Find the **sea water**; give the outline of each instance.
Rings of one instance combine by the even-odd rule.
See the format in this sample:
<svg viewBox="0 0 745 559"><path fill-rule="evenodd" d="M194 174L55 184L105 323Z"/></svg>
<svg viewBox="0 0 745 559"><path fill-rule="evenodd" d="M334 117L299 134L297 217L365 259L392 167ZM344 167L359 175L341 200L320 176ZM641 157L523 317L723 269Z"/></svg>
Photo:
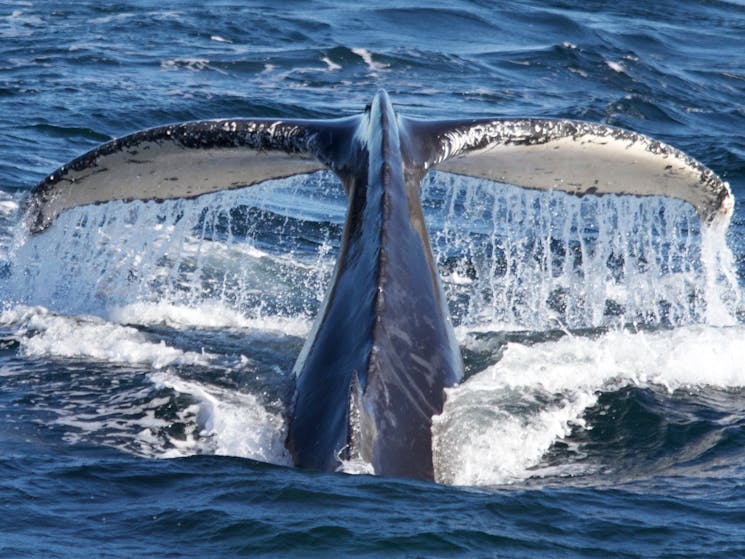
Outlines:
<svg viewBox="0 0 745 559"><path fill-rule="evenodd" d="M379 86L387 88L399 112L422 117L529 116L580 118L633 128L686 150L729 180L737 199L743 192L745 74L740 44L745 12L737 3L665 3L631 7L558 3L412 5L390 2L368 7L333 1L283 7L267 3L155 4L145 0L124 4L14 2L0 7L0 289L4 305L0 319L0 555L9 557L262 556L735 556L744 553L745 366L742 285L745 244L739 203L728 229L703 226L690 206L665 198L574 197L432 172L421 192L432 243L466 366L465 380L451 390L433 428L436 483L376 478L364 464L343 464L338 474L295 471L284 446L291 370L332 277L346 206L338 179L324 172L188 201L115 203L68 211L43 235L30 237L23 226L23 194L58 165L112 137L168 122L215 117L334 117L360 112Z"/></svg>

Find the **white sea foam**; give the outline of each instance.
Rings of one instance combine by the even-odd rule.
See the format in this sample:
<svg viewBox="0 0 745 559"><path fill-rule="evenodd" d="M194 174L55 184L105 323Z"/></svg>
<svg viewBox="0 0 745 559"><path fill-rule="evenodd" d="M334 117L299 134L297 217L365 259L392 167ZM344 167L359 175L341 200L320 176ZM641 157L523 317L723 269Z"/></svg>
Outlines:
<svg viewBox="0 0 745 559"><path fill-rule="evenodd" d="M342 66L338 64L333 62L329 57L325 56L320 59L325 63L327 64L329 72L330 71L334 71L342 69Z"/></svg>
<svg viewBox="0 0 745 559"><path fill-rule="evenodd" d="M13 215L18 211L19 204L17 200L9 199L0 200L0 214L7 216Z"/></svg>
<svg viewBox="0 0 745 559"><path fill-rule="evenodd" d="M0 313L0 326L11 330L20 343L22 352L31 358L74 359L112 364L140 365L154 371L148 375L155 389L165 387L194 398L195 404L174 407L169 397L152 397L152 388L140 382L125 381L126 388L120 388L118 377L91 384L77 379L70 386L60 385L59 390L65 392L62 405L51 410L55 415L54 423L65 427L65 439L71 442L91 440L141 455L166 458L206 453L245 457L277 464L290 464L284 442L286 428L282 413L269 411L263 404L260 396L181 378L178 371L180 367L194 365L225 373L224 359L210 353L187 351L171 347L165 341L153 342L136 329L108 322L96 317L74 317L54 314L43 308L18 306ZM121 313L143 318L136 309L123 309ZM186 314L186 321L207 316L197 311L195 315ZM114 392L105 392L106 381L118 389ZM176 416L163 417L163 406ZM175 422L181 425L173 435L169 433ZM281 404L274 401L273 406L280 410ZM144 311L145 319L154 309ZM243 368L244 358L237 365Z"/></svg>
<svg viewBox="0 0 745 559"><path fill-rule="evenodd" d="M226 75L228 73L210 63L210 60L201 58L177 58L170 60L165 60L161 62L161 68L166 70L185 69L196 72L204 70L211 70Z"/></svg>
<svg viewBox="0 0 745 559"><path fill-rule="evenodd" d="M612 331L595 338L567 335L559 340L531 345L509 343L498 363L448 391L445 409L433 422L435 462L438 481L463 485L504 484L532 476L553 443L569 434L573 425L582 425L585 410L596 403L599 391L618 389L624 386L661 386L670 391L708 386L724 388L745 386L745 326L722 327L698 325L663 331L645 332Z"/></svg>
<svg viewBox="0 0 745 559"><path fill-rule="evenodd" d="M155 383L192 396L198 401L197 409L191 410L195 417L200 430L198 442L192 438L182 443L171 453L166 454L165 457L207 452L216 454L243 457L276 464L291 465L291 460L284 444L286 436L286 426L283 418L280 414L269 411L255 395L227 390L193 381L187 381L167 371L152 374L151 378Z"/></svg>
<svg viewBox="0 0 745 559"><path fill-rule="evenodd" d="M380 63L373 60L372 53L368 50L364 48L353 48L352 52L360 57L367 66L371 73L371 75L376 75L380 71L387 68L389 66L386 64Z"/></svg>
<svg viewBox="0 0 745 559"><path fill-rule="evenodd" d="M306 336L310 329L310 319L299 317L284 317L280 316L250 317L220 302L206 302L193 306L179 305L161 301L159 302L139 302L112 308L108 313L113 321L125 324L135 324L148 325L161 324L176 328L192 327L207 328L247 328L266 331L272 331L295 336Z"/></svg>
<svg viewBox="0 0 745 559"><path fill-rule="evenodd" d="M141 386L136 389L124 389L114 382L116 390L106 393L77 391L65 394L65 405L53 410L56 415L53 424L65 427L64 439L71 443L95 440L101 444L145 456L172 456L189 447L193 454L199 445L196 423L192 418L195 410L191 407L177 410L178 421L184 425L183 437L179 438L164 436L173 425L174 419L162 417L162 408L170 403L168 398L152 397L148 388Z"/></svg>
<svg viewBox="0 0 745 559"><path fill-rule="evenodd" d="M357 458L346 460L341 460L336 470L338 472L354 475L375 475L375 471L373 465L363 459Z"/></svg>
<svg viewBox="0 0 745 559"><path fill-rule="evenodd" d="M569 397L564 401L550 405L532 399L525 395L506 392L499 386L487 389L473 388L466 384L449 392L445 411L433 421L433 456L436 480L441 483L460 485L492 485L508 483L527 478L531 475L529 468L536 466L544 454L556 440L569 434L572 424L580 422L582 412L597 401L594 395L582 393ZM519 412L524 407L525 413Z"/></svg>
<svg viewBox="0 0 745 559"><path fill-rule="evenodd" d="M96 317L75 317L56 315L41 307L28 307L20 306L4 311L0 316L0 324L13 328L25 354L34 357L89 359L111 363L146 364L156 369L177 365L207 365L214 356L204 353L185 351L168 346L164 341L152 342L136 329L106 322Z"/></svg>

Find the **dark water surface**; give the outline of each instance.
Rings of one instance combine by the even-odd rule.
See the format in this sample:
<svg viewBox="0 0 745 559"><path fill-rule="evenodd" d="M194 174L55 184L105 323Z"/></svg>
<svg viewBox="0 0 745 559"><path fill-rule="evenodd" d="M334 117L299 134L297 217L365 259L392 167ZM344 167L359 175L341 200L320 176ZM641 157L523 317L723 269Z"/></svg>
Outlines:
<svg viewBox="0 0 745 559"><path fill-rule="evenodd" d="M18 216L24 193L59 165L110 138L169 122L220 117L334 117L361 112L380 86L387 89L399 113L424 117L533 116L585 119L621 126L656 137L691 154L729 181L737 200L745 198L745 5L739 2L434 2L425 8L407 2L140 2L0 2L0 557L63 557L400 556L413 557L745 557L745 307L741 293L745 270L745 212L738 201L728 233L702 231L689 207L661 199L575 199L438 176L426 182L422 197L469 377L451 393L433 432L439 484L364 476L365 465L344 464L345 473L319 474L293 470L283 446L288 377L331 275L345 208L337 182L327 174L188 202L109 205L70 212L42 237L29 240Z"/></svg>

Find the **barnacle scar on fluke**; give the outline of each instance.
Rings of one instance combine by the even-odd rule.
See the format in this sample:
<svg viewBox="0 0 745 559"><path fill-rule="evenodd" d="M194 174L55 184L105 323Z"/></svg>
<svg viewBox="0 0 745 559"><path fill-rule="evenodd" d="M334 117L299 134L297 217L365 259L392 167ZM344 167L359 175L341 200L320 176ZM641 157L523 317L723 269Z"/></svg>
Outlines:
<svg viewBox="0 0 745 559"><path fill-rule="evenodd" d="M444 389L458 382L464 370L428 238L419 193L421 180L431 170L482 178L532 189L559 190L578 195L620 194L675 197L691 203L704 223L728 223L734 205L729 186L702 164L677 149L643 135L605 125L568 120L520 119L421 120L396 114L386 93L380 90L363 114L332 120L294 120L238 119L189 122L144 130L99 146L53 172L33 189L26 203L28 227L40 234L67 208L116 200L158 200L195 197L221 190L247 187L264 181L330 169L340 178L347 196L348 209L335 275L322 308L294 368L295 389L286 443L298 467L334 471L342 459L358 458L369 462L378 475L433 479L431 419L443 410Z"/></svg>

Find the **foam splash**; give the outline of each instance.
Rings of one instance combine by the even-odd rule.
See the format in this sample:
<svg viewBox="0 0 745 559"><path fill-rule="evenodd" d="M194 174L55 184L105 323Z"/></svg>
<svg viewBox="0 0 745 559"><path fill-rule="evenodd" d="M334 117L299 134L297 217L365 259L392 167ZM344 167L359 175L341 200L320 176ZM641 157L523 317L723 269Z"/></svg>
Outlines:
<svg viewBox="0 0 745 559"><path fill-rule="evenodd" d="M352 475L375 475L375 471L372 464L360 458L355 458L347 460L341 460L336 470L337 472L341 472Z"/></svg>
<svg viewBox="0 0 745 559"><path fill-rule="evenodd" d="M197 439L192 435L165 457L207 452L219 455L244 457L264 462L282 465L291 465L289 454L284 445L286 434L286 425L284 419L280 414L269 411L255 395L223 389L198 382L185 380L170 372L161 372L150 375L156 385L168 387L180 393L192 395L199 402L190 411L199 430Z"/></svg>
<svg viewBox="0 0 745 559"><path fill-rule="evenodd" d="M291 318L279 316L261 316L251 317L237 311L221 302L204 302L194 306L188 306L159 302L138 302L110 309L108 317L115 322L126 324L151 325L162 325L178 329L194 327L216 329L250 329L274 332L301 337L306 336L310 330L311 324L307 318Z"/></svg>
<svg viewBox="0 0 745 559"><path fill-rule="evenodd" d="M42 409L53 418L49 422L64 429L63 438L71 443L90 441L148 457L170 458L204 453L237 456L283 465L290 463L284 444L286 426L281 410L282 402L271 402L265 406L263 396L182 377L188 371L205 371L220 378L231 373L244 375L251 370L245 357L228 366L225 357L203 352L186 351L169 346L165 341L154 342L136 329L108 322L96 317L73 317L54 314L43 308L19 307L0 313L0 326L11 330L24 355L35 358L74 360L85 363L87 367L60 367L49 385L40 386L34 391ZM108 369L108 364L133 366L133 369ZM91 365L96 373L86 372Z"/></svg>
<svg viewBox="0 0 745 559"><path fill-rule="evenodd" d="M433 420L433 459L435 466L435 478L438 482L453 485L497 485L523 480L532 475L531 469L540 463L541 458L556 440L570 434L573 425L582 423L581 416L583 411L597 401L595 395L584 393L571 394L560 399L527 391L523 393L507 390L498 385L486 387L472 387L467 385L449 391L445 411Z"/></svg>
<svg viewBox="0 0 745 559"><path fill-rule="evenodd" d="M583 414L587 408L594 405L600 392L618 389L625 386L662 386L670 392L680 389L695 389L706 386L725 388L745 386L745 326L721 327L697 325L656 332L611 331L595 338L568 335L557 341L528 345L517 343L507 344L502 360L449 391L443 413L435 418L433 426L436 476L440 482L461 485L494 485L519 481L538 474L542 458L555 442L570 434L573 426L584 425Z"/></svg>
<svg viewBox="0 0 745 559"><path fill-rule="evenodd" d="M208 365L216 356L201 352L184 351L167 345L164 341L152 342L136 329L106 322L96 317L71 317L53 314L41 307L32 308L20 306L0 313L0 325L12 327L24 354L31 357L45 357L92 360L120 364L146 364L155 369L178 365Z"/></svg>

